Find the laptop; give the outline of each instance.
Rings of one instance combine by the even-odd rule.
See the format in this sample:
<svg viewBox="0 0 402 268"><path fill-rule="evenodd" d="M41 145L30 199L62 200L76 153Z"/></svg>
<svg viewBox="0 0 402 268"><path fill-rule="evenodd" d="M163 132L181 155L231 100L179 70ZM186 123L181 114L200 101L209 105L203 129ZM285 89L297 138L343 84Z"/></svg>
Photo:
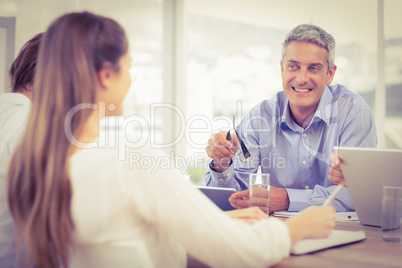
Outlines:
<svg viewBox="0 0 402 268"><path fill-rule="evenodd" d="M341 167L346 183L348 189L358 217L361 224L365 225L381 227L382 200L383 192L383 186L397 186L402 187L402 150L398 149L360 148L362 147L334 147L334 150L342 160Z"/></svg>
<svg viewBox="0 0 402 268"><path fill-rule="evenodd" d="M202 186L196 186L196 188L197 188L213 201L216 205L224 211L232 210L236 208L233 208L228 200L231 195L237 191L233 188L212 187Z"/></svg>

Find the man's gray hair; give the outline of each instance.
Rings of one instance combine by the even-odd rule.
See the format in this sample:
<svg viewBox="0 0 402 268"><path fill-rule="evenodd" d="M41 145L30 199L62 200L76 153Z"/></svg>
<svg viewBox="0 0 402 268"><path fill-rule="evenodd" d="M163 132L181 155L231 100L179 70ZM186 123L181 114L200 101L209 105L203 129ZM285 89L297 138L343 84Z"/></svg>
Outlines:
<svg viewBox="0 0 402 268"><path fill-rule="evenodd" d="M307 42L315 44L327 50L328 52L327 58L328 68L328 72L332 68L334 64L335 50L335 40L332 35L328 33L321 28L315 25L307 24L300 24L291 30L287 35L282 45L282 62L285 55L288 44L293 41L303 42Z"/></svg>

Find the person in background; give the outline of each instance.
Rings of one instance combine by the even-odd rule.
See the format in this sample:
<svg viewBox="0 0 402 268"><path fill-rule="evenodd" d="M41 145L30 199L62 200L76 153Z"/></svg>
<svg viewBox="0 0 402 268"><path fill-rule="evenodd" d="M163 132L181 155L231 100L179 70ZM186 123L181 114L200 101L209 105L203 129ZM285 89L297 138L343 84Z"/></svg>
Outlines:
<svg viewBox="0 0 402 268"><path fill-rule="evenodd" d="M282 47L282 58L280 64L283 90L275 95L272 99L263 101L252 109L239 124L237 131L239 137L232 135L231 139L223 132L213 134L205 150L212 160L205 175L206 186L235 188L238 192L231 195L230 202L234 208L249 207L249 194L247 173L255 173L260 166L261 172L270 174L269 209L271 213L279 210L299 211L311 205L321 205L336 187L328 178L335 180L344 178L338 164L331 164L330 156L334 146L376 147L377 141L376 130L372 112L362 97L340 85L331 85L337 68L334 63L335 51L335 41L332 35L315 25L301 24L290 31L285 38ZM337 211L353 211L354 207L347 189L343 189L333 203ZM235 157L239 147L239 139L243 141L251 156L247 161L242 157ZM333 154L331 159L338 159Z"/></svg>
<svg viewBox="0 0 402 268"><path fill-rule="evenodd" d="M98 143L99 122L103 117L121 115L123 101L131 82L129 71L131 59L126 35L121 26L114 20L88 12L66 14L56 19L47 29L41 44L35 78L32 110L22 142L11 158L8 175L8 201L15 224L19 241L25 242L28 249L28 264L36 263L38 267L68 267L70 257L80 253L74 251L74 246L85 244L96 245L111 245L132 242L138 242L148 254L155 267L185 267L187 254L213 267L231 266L235 267L268 266L278 262L289 254L291 245L305 237L324 237L330 234L335 223L335 210L331 207L311 207L297 216L286 221L274 218L263 218L252 224L233 219L223 212L197 189L185 182L181 173L173 169L160 169L155 172L146 168L130 167L128 157L123 160L118 158L120 148L103 146ZM134 151L144 157L167 157L159 151L145 146L137 149L125 148L127 156ZM247 213L262 213L258 208L250 208Z"/></svg>
<svg viewBox="0 0 402 268"><path fill-rule="evenodd" d="M6 195L6 170L9 158L19 144L22 135L30 112L32 95L32 89L37 56L42 33L39 33L27 42L21 49L18 55L12 64L9 72L12 92L0 95L0 261L1 267L10 268L18 267L18 256L16 256L15 249L13 243L13 233L14 231L12 218L9 211Z"/></svg>

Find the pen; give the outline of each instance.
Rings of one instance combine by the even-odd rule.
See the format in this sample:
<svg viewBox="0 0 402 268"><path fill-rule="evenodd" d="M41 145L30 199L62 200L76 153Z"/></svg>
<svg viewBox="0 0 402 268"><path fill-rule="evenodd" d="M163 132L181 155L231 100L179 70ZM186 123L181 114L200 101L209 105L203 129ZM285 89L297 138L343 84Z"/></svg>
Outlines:
<svg viewBox="0 0 402 268"><path fill-rule="evenodd" d="M323 205L324 206L326 206L332 203L332 202L342 189L343 187L343 185L338 185L336 188L331 194L325 201Z"/></svg>

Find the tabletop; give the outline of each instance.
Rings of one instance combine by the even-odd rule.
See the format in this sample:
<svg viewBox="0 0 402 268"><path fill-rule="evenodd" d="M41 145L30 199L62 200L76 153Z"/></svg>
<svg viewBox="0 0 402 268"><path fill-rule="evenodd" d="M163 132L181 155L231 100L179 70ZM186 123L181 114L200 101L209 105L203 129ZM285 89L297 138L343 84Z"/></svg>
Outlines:
<svg viewBox="0 0 402 268"><path fill-rule="evenodd" d="M343 222L337 221L334 229L356 231L363 230L366 235L366 239L362 241L340 246L334 247L311 253L302 255L292 255L273 266L274 268L293 267L351 267L355 268L380 267L402 267L402 243L388 242L382 241L381 228L361 225L358 221L348 222ZM189 259L188 267L199 268L207 266L198 261L193 259Z"/></svg>
<svg viewBox="0 0 402 268"><path fill-rule="evenodd" d="M308 254L297 256L291 256L283 260L278 264L274 266L275 268L286 267L371 267L402 267L402 243L386 242L382 240L381 228L361 225L359 222L336 222L336 230L347 230L354 231L363 230L366 235L366 239L362 241L346 245L331 248Z"/></svg>

